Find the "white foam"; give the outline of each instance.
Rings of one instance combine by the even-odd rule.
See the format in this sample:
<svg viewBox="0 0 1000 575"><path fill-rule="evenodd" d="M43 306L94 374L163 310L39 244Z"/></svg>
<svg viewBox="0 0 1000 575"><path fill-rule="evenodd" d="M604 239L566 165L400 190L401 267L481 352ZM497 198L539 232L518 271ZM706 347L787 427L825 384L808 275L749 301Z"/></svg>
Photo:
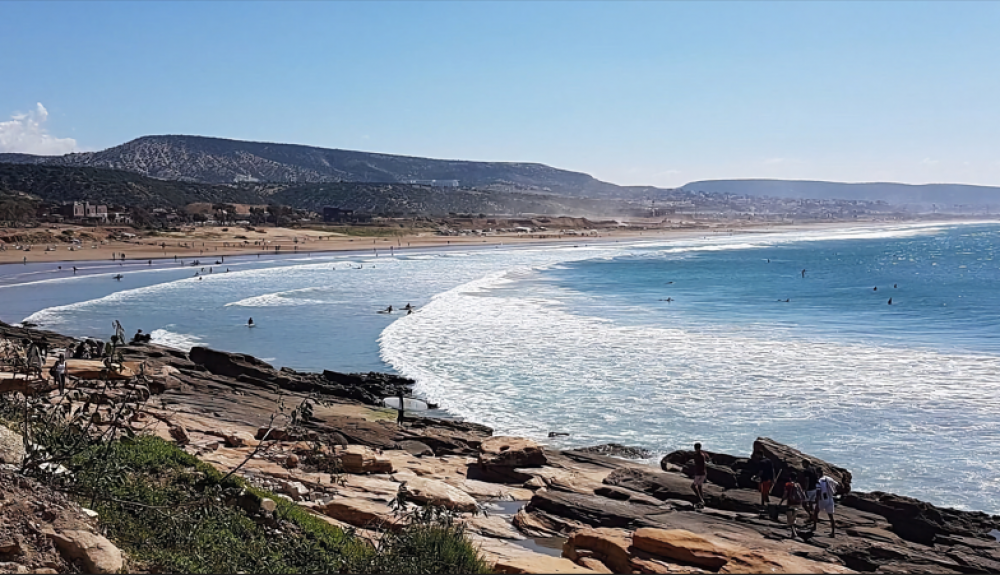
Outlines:
<svg viewBox="0 0 1000 575"><path fill-rule="evenodd" d="M418 314L403 317L386 328L380 336L382 358L400 373L417 381L416 390L429 400L462 417L494 427L500 433L546 439L549 431L570 432L569 444L633 442L665 452L699 439L722 451L745 453L756 436L778 432L783 440L853 469L858 487L913 494L915 480L923 498L961 507L971 498L982 508L1000 510L1000 458L969 462L967 454L995 452L995 441L1000 435L1000 356L942 353L879 345L848 345L802 339L775 327L680 329L618 325L611 321L573 315L543 297L480 297L510 280L506 272L492 274L434 297ZM968 477L959 493L932 479L921 480L927 469L948 470Z"/></svg>
<svg viewBox="0 0 1000 575"><path fill-rule="evenodd" d="M200 338L194 335L177 333L162 329L157 329L150 332L152 342L166 347L187 351L196 346L204 344Z"/></svg>

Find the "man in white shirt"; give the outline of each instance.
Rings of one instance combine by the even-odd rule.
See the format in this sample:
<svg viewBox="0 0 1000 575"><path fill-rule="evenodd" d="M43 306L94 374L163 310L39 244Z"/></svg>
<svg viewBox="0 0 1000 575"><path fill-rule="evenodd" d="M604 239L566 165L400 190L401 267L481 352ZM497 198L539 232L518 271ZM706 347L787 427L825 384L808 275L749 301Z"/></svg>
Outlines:
<svg viewBox="0 0 1000 575"><path fill-rule="evenodd" d="M814 530L818 525L818 518L821 511L827 514L830 520L831 528L830 537L835 537L835 524L834 513L835 509L834 496L839 485L833 478L824 475L817 483L817 494L816 505L813 514L813 521Z"/></svg>

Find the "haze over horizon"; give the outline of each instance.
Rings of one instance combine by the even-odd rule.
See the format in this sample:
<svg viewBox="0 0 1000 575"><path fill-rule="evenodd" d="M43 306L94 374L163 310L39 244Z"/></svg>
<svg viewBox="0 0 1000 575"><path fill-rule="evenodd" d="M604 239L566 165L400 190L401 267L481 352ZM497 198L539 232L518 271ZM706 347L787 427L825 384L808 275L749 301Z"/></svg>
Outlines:
<svg viewBox="0 0 1000 575"><path fill-rule="evenodd" d="M0 94L0 151L51 155L105 149L148 134L188 134L448 159L531 162L587 173L614 184L674 187L697 180L763 178L864 182L1000 184L1000 77L995 72L1000 50L993 31L1000 22L1000 3L910 2L870 3L555 3L117 3L79 2L13 3L0 3L0 51L18 56L0 62L5 88Z"/></svg>

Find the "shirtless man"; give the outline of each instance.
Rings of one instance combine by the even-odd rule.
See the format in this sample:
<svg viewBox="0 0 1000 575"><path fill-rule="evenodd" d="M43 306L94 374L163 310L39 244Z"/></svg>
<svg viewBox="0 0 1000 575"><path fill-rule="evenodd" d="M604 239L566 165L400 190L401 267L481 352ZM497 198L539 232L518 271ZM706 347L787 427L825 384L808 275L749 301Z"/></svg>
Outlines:
<svg viewBox="0 0 1000 575"><path fill-rule="evenodd" d="M698 497L699 501L696 505L696 508L703 508L705 504L703 492L703 485L707 477L707 463L711 461L706 452L702 451L700 443L694 443L694 468L693 481L691 487L694 492Z"/></svg>

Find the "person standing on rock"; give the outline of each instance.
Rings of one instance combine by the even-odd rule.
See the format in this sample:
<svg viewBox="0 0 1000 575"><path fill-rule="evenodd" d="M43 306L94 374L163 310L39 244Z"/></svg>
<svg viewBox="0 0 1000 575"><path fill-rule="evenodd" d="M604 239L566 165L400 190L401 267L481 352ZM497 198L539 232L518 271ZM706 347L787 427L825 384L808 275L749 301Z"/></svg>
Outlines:
<svg viewBox="0 0 1000 575"><path fill-rule="evenodd" d="M397 396L398 400L398 404L397 425L401 427L403 426L405 405L404 391L402 387L399 387Z"/></svg>
<svg viewBox="0 0 1000 575"><path fill-rule="evenodd" d="M66 375L67 367L65 356L64 354L59 354L58 359L51 369L51 374L58 385L61 394L65 392Z"/></svg>
<svg viewBox="0 0 1000 575"><path fill-rule="evenodd" d="M707 478L707 463L711 461L706 452L702 451L700 443L695 443L693 456L694 462L694 467L693 482L691 487L699 500L695 508L703 508L705 504L703 492L703 486Z"/></svg>
<svg viewBox="0 0 1000 575"><path fill-rule="evenodd" d="M779 507L787 501L786 515L787 517L787 523L791 531L792 538L798 536L795 525L798 507L804 505L805 495L801 485L798 481L798 476L796 472L791 471L785 484L784 485L782 498L779 502Z"/></svg>
<svg viewBox="0 0 1000 575"><path fill-rule="evenodd" d="M773 485L775 475L773 462L767 456L760 456L758 463L758 469L757 473L759 490L761 495L761 502L762 512L766 512L769 501L769 495Z"/></svg>
<svg viewBox="0 0 1000 575"><path fill-rule="evenodd" d="M830 536L835 538L835 524L834 513L835 509L834 496L839 485L834 479L825 475L818 481L817 490L817 497L816 508L812 520L814 531L818 526L818 516L821 511L827 514L829 518L831 526Z"/></svg>

